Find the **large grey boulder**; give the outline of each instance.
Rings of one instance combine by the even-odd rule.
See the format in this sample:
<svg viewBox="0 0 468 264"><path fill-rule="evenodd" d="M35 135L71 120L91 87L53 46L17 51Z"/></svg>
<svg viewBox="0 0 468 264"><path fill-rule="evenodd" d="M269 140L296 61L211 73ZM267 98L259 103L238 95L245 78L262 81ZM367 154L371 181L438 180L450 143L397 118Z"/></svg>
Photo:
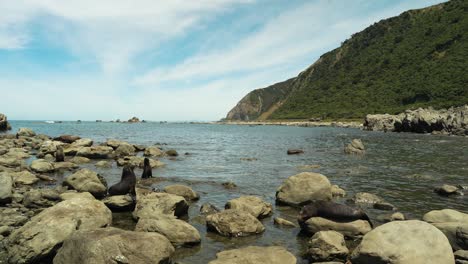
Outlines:
<svg viewBox="0 0 468 264"><path fill-rule="evenodd" d="M9 261L8 263L34 263L51 254L68 238L77 230L87 230L109 226L112 222L112 213L103 203L93 198L75 198L64 201L44 210L33 218L23 226L13 232L9 237L7 241L7 246Z"/></svg>
<svg viewBox="0 0 468 264"><path fill-rule="evenodd" d="M138 220L144 218L155 219L162 215L170 215L178 217L182 216L187 214L188 210L188 204L184 198L180 196L166 193L161 193L153 192L150 190L140 188L136 188L137 202L135 209L133 213L133 218Z"/></svg>
<svg viewBox="0 0 468 264"><path fill-rule="evenodd" d="M468 250L468 214L460 212L450 209L446 209L442 210L435 210L427 213L423 216L423 220L430 223L444 233L448 239L451 245L454 250Z"/></svg>
<svg viewBox="0 0 468 264"><path fill-rule="evenodd" d="M76 232L65 241L62 247L58 252L53 261L54 264L88 263L99 264L108 264L112 263L119 264L127 263L135 264L158 263L162 264L166 263L170 263L171 256L175 250L168 240L168 239L161 235L156 233L152 233L128 231L110 227L90 230L81 230Z"/></svg>
<svg viewBox="0 0 468 264"><path fill-rule="evenodd" d="M1 172L0 175L0 205L7 204L5 203L10 203L12 199L12 191L13 181L9 173L5 172Z"/></svg>
<svg viewBox="0 0 468 264"><path fill-rule="evenodd" d="M63 183L63 185L70 187L75 190L82 192L88 192L92 194L96 197L101 197L106 195L107 189L105 185L101 181L97 173L88 169L82 169L67 177Z"/></svg>
<svg viewBox="0 0 468 264"><path fill-rule="evenodd" d="M358 247L354 250L351 256L351 260L353 264L399 264L454 263L454 256L448 240L438 229L429 224L422 221L413 220L407 221L399 221L387 223L376 228L364 236L362 241Z"/></svg>
<svg viewBox="0 0 468 264"><path fill-rule="evenodd" d="M167 186L164 188L164 192L172 194L181 196L185 198L186 200L190 201L197 200L200 198L198 194L191 188L187 186L183 185L175 184L177 185L171 185Z"/></svg>
<svg viewBox="0 0 468 264"><path fill-rule="evenodd" d="M110 147L104 146L94 146L90 147L82 147L76 152L76 156L80 156L85 157L91 159L105 159L109 158L113 151L114 150Z"/></svg>
<svg viewBox="0 0 468 264"><path fill-rule="evenodd" d="M329 200L332 198L331 185L327 177L321 174L310 172L304 172L299 174L292 176L285 180L282 185L278 189L276 195L276 199L277 203L281 204L294 205L302 205L310 202L316 200Z"/></svg>
<svg viewBox="0 0 468 264"><path fill-rule="evenodd" d="M335 261L337 260L342 261L346 260L346 258L349 252L348 248L346 246L344 237L342 234L335 231L322 231L315 233L308 243L308 248L307 253L309 257L312 261Z"/></svg>
<svg viewBox="0 0 468 264"><path fill-rule="evenodd" d="M346 236L350 237L354 237L363 235L367 233L372 230L372 228L369 222L365 220L357 220L349 222L337 222L327 219L320 217L313 217L308 219L302 227L306 232L313 234L317 232L331 230L341 233Z"/></svg>
<svg viewBox="0 0 468 264"><path fill-rule="evenodd" d="M33 161L32 162L30 168L35 172L40 173L44 173L53 172L55 169L54 164L50 162L43 159L38 159Z"/></svg>
<svg viewBox="0 0 468 264"><path fill-rule="evenodd" d="M173 216L164 215L160 215L159 217L150 219L146 218L140 219L135 227L135 231L154 232L160 233L166 237L173 244L177 246L199 244L201 240L198 230L186 222L182 220L180 220Z"/></svg>
<svg viewBox="0 0 468 264"><path fill-rule="evenodd" d="M262 264L266 263L273 264L296 264L296 257L284 248L279 246L262 247L256 246L250 246L244 248L228 250L220 252L216 254L216 260L210 261L209 264L239 264L243 263L254 264Z"/></svg>
<svg viewBox="0 0 468 264"><path fill-rule="evenodd" d="M225 206L226 209L237 209L251 214L255 217L259 218L263 218L268 216L272 214L272 205L263 201L262 199L256 196L249 195L247 196L242 196L238 198L228 201Z"/></svg>
<svg viewBox="0 0 468 264"><path fill-rule="evenodd" d="M255 217L249 213L242 211L233 209L230 209L217 213L206 216L206 222L207 226L210 231L214 231L224 236L233 237L239 237L252 235L262 233L265 229L262 223Z"/></svg>

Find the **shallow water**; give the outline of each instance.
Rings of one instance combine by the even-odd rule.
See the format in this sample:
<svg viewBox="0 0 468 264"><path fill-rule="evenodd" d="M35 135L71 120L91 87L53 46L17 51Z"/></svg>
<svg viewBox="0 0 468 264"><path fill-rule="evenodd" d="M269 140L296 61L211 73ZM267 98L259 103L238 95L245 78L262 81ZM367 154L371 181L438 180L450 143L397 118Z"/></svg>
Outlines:
<svg viewBox="0 0 468 264"><path fill-rule="evenodd" d="M356 192L370 192L378 195L394 205L409 218L419 218L430 210L449 208L468 212L468 196L440 197L431 190L442 183L468 185L468 138L400 133L369 132L353 129L323 127L311 128L276 126L251 126L143 123L135 124L121 123L69 122L49 124L43 122L11 121L12 128L28 127L39 133L55 136L62 134L72 134L91 138L98 142L102 142L109 138L121 139L131 143L147 145L162 144L165 149L175 148L181 155L175 160L163 160L167 166L153 171L154 175L169 179L153 186L160 187L177 182L188 184L201 195L200 201L192 204L189 211L189 220L202 234L202 246L188 249L178 249L175 259L181 263L206 263L214 258L217 251L251 245L282 245L298 256L302 263L301 252L305 247L306 238L300 235L298 228L281 228L273 225L273 218L279 216L293 220L298 211L285 207L275 207L274 215L262 220L266 228L265 234L244 238L224 238L212 233L207 233L205 225L196 217L201 204L208 201L222 209L228 200L244 194L255 194L274 204L275 191L287 177L301 172L300 166L316 164L321 168L307 170L324 174L335 184L346 190L348 199ZM367 149L366 155L361 157L343 154L343 146L354 138L361 138ZM110 185L120 180L121 169L114 165L112 169L97 169L93 164L83 165L97 171L107 179ZM115 215L114 223L118 226L132 228L129 215ZM286 152L288 148L300 148L305 150L305 154L288 156ZM231 181L237 184L238 188L231 190L224 189L219 183ZM372 219L389 212L367 209ZM257 158L253 161L246 161L242 158ZM71 173L66 173L60 177L65 177ZM136 170L138 176L142 170Z"/></svg>

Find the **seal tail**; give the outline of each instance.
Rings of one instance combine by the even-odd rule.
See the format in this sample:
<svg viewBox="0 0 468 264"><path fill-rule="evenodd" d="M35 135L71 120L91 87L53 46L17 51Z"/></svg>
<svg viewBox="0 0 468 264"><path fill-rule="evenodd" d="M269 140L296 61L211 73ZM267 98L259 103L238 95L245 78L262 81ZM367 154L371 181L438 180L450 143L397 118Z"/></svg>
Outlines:
<svg viewBox="0 0 468 264"><path fill-rule="evenodd" d="M369 223L372 229L373 227L374 229L374 226L368 215L365 213L364 213L362 218L363 220L367 220Z"/></svg>

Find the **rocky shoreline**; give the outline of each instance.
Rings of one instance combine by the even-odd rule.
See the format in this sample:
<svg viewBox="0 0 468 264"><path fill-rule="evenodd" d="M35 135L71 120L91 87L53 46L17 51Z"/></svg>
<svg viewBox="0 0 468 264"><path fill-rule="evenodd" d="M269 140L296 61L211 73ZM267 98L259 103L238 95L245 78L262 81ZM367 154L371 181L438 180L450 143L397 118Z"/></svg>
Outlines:
<svg viewBox="0 0 468 264"><path fill-rule="evenodd" d="M143 156L149 157L152 168L164 166L160 159L175 156L176 150L163 150L158 146L142 146L111 139L97 145L90 139L67 135L52 138L46 135L38 135L28 128L20 128L16 134L0 135L0 263L77 263L81 262L110 263L170 263L178 248L189 248L202 243L201 235L196 228L186 221L189 208L195 205L202 195L185 184L168 185L161 191L150 188L153 179L139 179L134 196L128 195L108 196L106 179L89 168L82 168L83 164L94 163L96 167L115 163L119 166L131 165L137 167L143 167ZM337 220L316 214L296 224L288 219L274 218L277 228L301 229L309 241L304 257L312 263L323 261L362 263L424 263L428 260L440 263L464 263L468 248L468 214L449 209L429 211L419 220L406 220L404 215L396 211L396 207L374 194L360 192L349 199L351 203L366 208L378 209L388 215L382 225L376 227L369 219ZM268 232L264 226L275 210L274 205L265 201L258 195L241 195L226 202L224 211L209 204L203 204L197 218L209 232L234 239ZM304 205L317 200L338 201L339 197L345 197L347 192L330 182L326 176L316 173L304 172L287 178L278 189L276 195L276 205L296 210ZM251 246L222 251L209 263L297 263L298 259L284 247L272 244L264 246ZM134 229L126 230L113 226L114 212L130 212L135 223ZM349 155L365 155L365 148L360 140L353 140L343 151ZM435 190L442 195L457 195L449 185ZM62 183L56 183L55 171L67 171ZM56 161L62 150L65 157L65 161Z"/></svg>
<svg viewBox="0 0 468 264"><path fill-rule="evenodd" d="M208 122L207 124L235 125L263 126L266 125L285 126L308 127L330 127L353 128L362 128L362 123L353 121L331 121L327 122L323 121L220 121L216 122Z"/></svg>

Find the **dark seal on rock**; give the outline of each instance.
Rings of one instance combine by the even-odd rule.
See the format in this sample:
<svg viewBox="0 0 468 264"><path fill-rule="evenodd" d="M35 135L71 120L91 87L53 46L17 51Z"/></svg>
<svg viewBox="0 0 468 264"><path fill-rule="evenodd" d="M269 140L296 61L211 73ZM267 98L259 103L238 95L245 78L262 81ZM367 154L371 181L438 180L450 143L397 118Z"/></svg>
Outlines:
<svg viewBox="0 0 468 264"><path fill-rule="evenodd" d="M112 185L109 189L109 195L124 195L130 193L133 195L135 192L136 177L133 170L133 167L132 167L128 165L123 168L123 170L121 180L119 183Z"/></svg>
<svg viewBox="0 0 468 264"><path fill-rule="evenodd" d="M302 225L309 219L313 217L320 217L328 219L333 221L340 222L349 222L361 219L362 220L367 220L371 226L373 226L367 214L360 208L356 208L341 204L333 202L327 201L316 201L303 207L299 214L298 219L299 224Z"/></svg>
<svg viewBox="0 0 468 264"><path fill-rule="evenodd" d="M150 165L149 159L147 158L145 158L144 161L144 166L143 171L142 178L150 178L154 177L152 175L152 169Z"/></svg>
<svg viewBox="0 0 468 264"><path fill-rule="evenodd" d="M63 162L64 160L64 152L62 146L57 146L57 149L55 155L56 162Z"/></svg>

